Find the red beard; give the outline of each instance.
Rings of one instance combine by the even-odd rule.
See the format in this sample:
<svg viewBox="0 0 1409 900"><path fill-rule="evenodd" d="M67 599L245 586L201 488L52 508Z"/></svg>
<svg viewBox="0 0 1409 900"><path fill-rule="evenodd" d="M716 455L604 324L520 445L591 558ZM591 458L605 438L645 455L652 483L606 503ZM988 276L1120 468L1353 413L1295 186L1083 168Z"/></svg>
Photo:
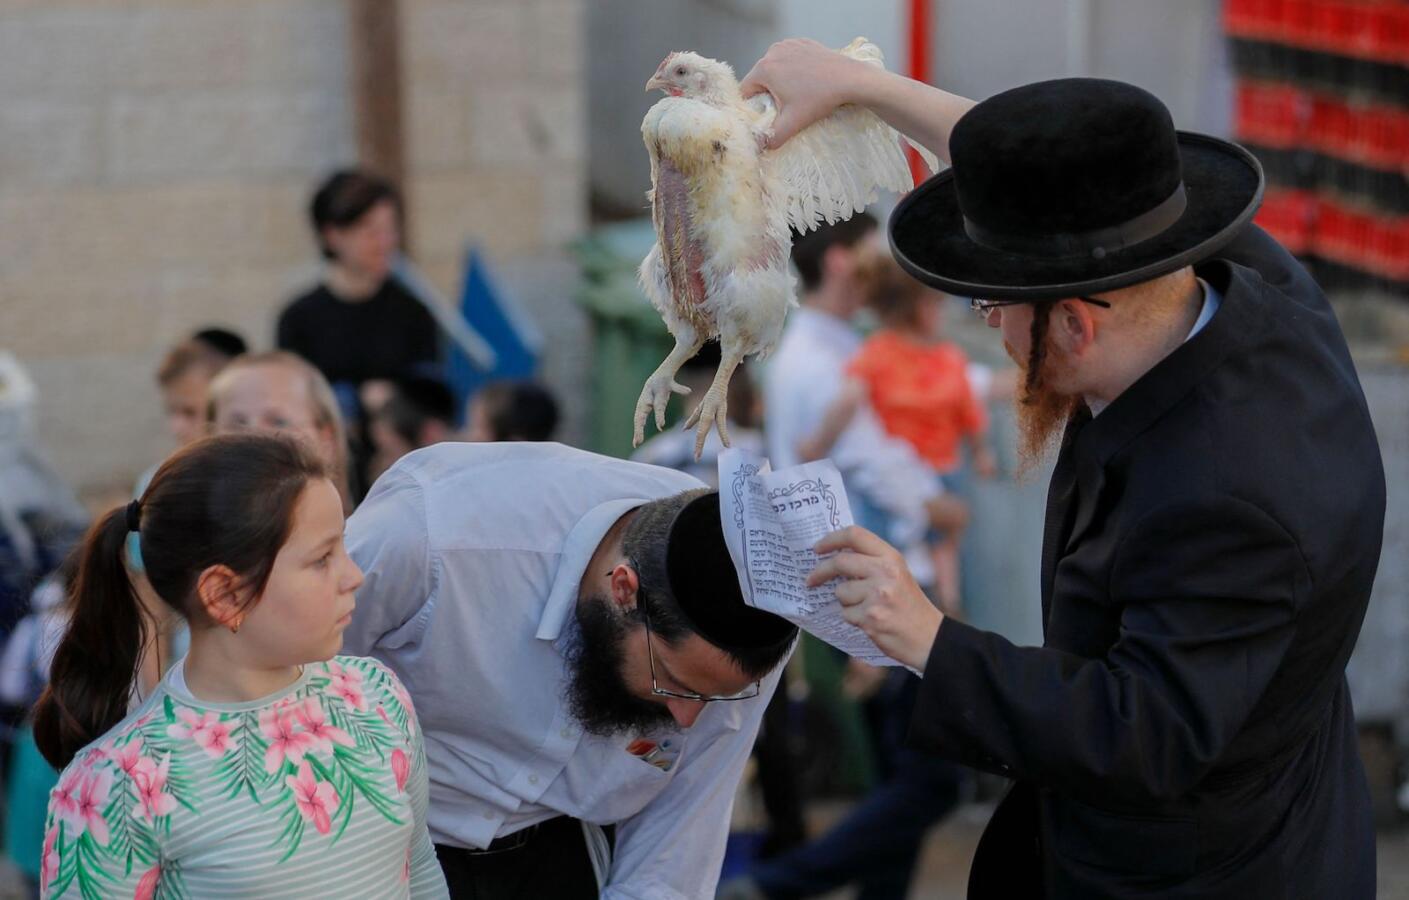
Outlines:
<svg viewBox="0 0 1409 900"><path fill-rule="evenodd" d="M1023 480L1044 463L1058 443L1067 423L1083 401L1081 397L1064 394L1052 388L1048 378L1054 365L1054 349L1049 341L1038 375L1029 389L1028 369L1029 361L1021 358L1005 341L1005 349L1018 365L1021 372L1018 390L1013 394L1018 432L1018 479Z"/></svg>

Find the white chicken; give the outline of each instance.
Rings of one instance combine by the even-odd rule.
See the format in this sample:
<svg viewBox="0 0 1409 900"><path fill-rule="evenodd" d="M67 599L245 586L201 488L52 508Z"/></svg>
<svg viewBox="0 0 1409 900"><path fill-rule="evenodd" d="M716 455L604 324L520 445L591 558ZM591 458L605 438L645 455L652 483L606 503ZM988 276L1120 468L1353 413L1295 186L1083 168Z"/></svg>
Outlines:
<svg viewBox="0 0 1409 900"><path fill-rule="evenodd" d="M633 443L639 447L652 409L660 430L671 393L690 393L674 379L679 370L709 338L719 337L721 360L712 384L684 426L697 428L695 450L697 459L712 427L717 427L723 445L728 446L726 389L735 370L748 354L766 355L779 340L788 308L795 304L793 279L789 270L790 228L802 232L851 217L876 199L878 187L900 193L914 186L899 135L871 111L849 104L805 129L777 149L761 149L778 109L766 92L745 100L730 66L688 51L669 54L645 86L668 94L650 108L641 129L651 162L652 189L648 192L657 240L639 269L641 286L676 340L675 347L646 382L635 409ZM880 48L859 37L840 52L882 67ZM937 160L921 148L932 170Z"/></svg>

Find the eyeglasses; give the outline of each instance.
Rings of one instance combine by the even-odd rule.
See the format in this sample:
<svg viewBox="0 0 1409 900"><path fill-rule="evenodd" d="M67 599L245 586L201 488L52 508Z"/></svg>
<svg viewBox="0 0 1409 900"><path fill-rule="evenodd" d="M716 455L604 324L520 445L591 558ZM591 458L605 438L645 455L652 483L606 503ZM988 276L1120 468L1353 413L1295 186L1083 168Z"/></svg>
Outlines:
<svg viewBox="0 0 1409 900"><path fill-rule="evenodd" d="M976 298L972 298L969 305L970 310L982 318L986 320L992 311L1002 307L1035 302L1027 300L987 300ZM1083 296L1073 298L1102 308L1111 308L1111 303L1099 299Z"/></svg>
<svg viewBox="0 0 1409 900"><path fill-rule="evenodd" d="M655 695L693 701L702 703L744 700L759 696L761 688L760 682L755 682L752 687L736 695L724 696L708 696L695 693L670 691L659 687L656 674L649 616L646 604L637 599L643 615L652 682L652 693Z"/></svg>

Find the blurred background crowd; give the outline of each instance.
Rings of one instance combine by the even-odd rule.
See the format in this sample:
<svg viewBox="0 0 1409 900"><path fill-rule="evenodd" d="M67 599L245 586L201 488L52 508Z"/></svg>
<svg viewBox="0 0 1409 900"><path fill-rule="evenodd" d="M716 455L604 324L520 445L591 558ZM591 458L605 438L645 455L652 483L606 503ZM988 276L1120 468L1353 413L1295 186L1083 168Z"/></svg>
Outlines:
<svg viewBox="0 0 1409 900"><path fill-rule="evenodd" d="M1409 805L1403 774L1409 735L1409 554L1404 553L1409 444L1409 5L1398 0L907 0L862 4L828 0L152 0L0 2L0 671L6 793L3 841L18 889L38 872L43 809L52 778L23 726L62 624L66 556L92 514L139 493L166 453L204 434L264 428L301 434L339 471L349 511L397 458L438 441L561 441L612 455L630 456L631 407L671 340L635 285L635 269L653 239L643 194L650 176L638 124L652 101L639 87L669 51L690 48L746 71L774 39L801 34L837 46L864 34L884 49L890 67L975 99L1039 78L1090 74L1136 82L1162 97L1181 127L1242 139L1262 158L1271 182L1260 222L1306 260L1329 291L1350 337L1383 446L1391 493L1386 553L1351 675L1368 769L1383 823L1395 824ZM800 302L773 357L735 377L729 402L734 444L769 456L775 467L829 456L841 470L859 521L901 545L941 608L1022 642L1038 644L1037 569L1045 472L1015 478L1010 407L1015 371L965 303L920 288L890 259L879 209L794 242ZM795 657L767 718L737 805L724 891L766 882L775 896L819 896L847 888L868 897L958 895L985 805L1001 787L906 753L902 742L913 679L848 663L810 640ZM696 462L692 435L670 427L633 454L713 482L717 435ZM180 629L160 629L145 660L148 685L182 652ZM1409 889L1406 854L1380 852L1384 890ZM709 345L680 379L701 395L718 357Z"/></svg>

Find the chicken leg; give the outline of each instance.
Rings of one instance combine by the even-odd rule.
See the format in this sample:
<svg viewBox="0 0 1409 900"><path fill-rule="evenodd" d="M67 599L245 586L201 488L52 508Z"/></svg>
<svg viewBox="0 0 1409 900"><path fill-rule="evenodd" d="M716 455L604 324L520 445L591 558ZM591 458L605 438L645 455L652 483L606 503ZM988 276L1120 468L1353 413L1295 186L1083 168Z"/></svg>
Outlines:
<svg viewBox="0 0 1409 900"><path fill-rule="evenodd" d="M721 360L709 389L684 424L685 429L696 427L695 460L699 461L708 435L712 427L717 427L721 441L726 448L730 446L727 423L727 400L729 384L735 370L743 360L744 355L732 341L721 340Z"/></svg>
<svg viewBox="0 0 1409 900"><path fill-rule="evenodd" d="M677 336L675 347L647 380L637 402L634 415L633 447L639 447L644 439L644 429L650 413L654 409L657 430L664 430L667 404L672 393L686 395L690 393L689 388L676 382L675 377L682 366L698 352L703 342L692 334L687 338Z"/></svg>

